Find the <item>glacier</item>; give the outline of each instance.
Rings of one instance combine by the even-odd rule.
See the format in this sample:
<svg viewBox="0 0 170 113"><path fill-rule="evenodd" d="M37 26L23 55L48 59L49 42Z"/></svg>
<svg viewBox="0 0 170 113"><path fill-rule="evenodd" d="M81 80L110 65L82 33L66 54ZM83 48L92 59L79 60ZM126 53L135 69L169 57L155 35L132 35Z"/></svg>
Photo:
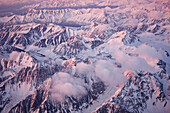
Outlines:
<svg viewBox="0 0 170 113"><path fill-rule="evenodd" d="M8 0L0 2L0 36L0 112L3 113L88 113L159 113L163 112L168 113L170 110L170 34L170 13L169 0L123 0L119 1L115 0L49 0L44 1L40 0L36 1L31 0L18 1L20 0L12 1ZM12 7L7 10L8 6Z"/></svg>

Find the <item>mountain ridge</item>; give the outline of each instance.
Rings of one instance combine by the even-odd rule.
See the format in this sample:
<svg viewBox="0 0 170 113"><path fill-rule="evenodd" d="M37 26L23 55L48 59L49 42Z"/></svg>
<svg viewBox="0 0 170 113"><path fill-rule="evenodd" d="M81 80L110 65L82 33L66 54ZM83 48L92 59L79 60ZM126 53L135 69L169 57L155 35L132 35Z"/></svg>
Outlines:
<svg viewBox="0 0 170 113"><path fill-rule="evenodd" d="M39 113L45 112L52 113L56 112L67 113L81 113L85 112L104 113L102 112L111 113L128 113L169 112L170 80L169 81L170 72L170 48L169 43L170 29L170 25L168 0L164 1L154 0L149 1L145 0L139 1L97 1L82 1L78 3L74 1L57 1L59 6L57 8L61 5L64 9L55 9L55 1L45 1L26 7L26 12L0 17L0 21L1 25L0 30L0 112L4 113L8 112L13 113L19 112L24 113L34 112ZM74 9L69 7L74 5Z"/></svg>

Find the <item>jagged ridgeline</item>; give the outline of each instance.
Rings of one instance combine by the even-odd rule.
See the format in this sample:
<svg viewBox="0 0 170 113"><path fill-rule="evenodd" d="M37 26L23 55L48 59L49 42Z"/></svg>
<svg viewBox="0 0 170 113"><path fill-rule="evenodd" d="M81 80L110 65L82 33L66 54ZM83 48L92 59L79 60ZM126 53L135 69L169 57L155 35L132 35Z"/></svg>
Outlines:
<svg viewBox="0 0 170 113"><path fill-rule="evenodd" d="M138 1L134 0L130 1L124 0L119 1L115 0L89 0L85 1L67 0L30 1L11 1L9 5L5 3L9 0L0 3L0 33L0 113L91 113L160 113L168 113L170 110L170 79L170 23L170 9L168 0L152 0L148 1L144 0ZM8 9L4 6L12 6Z"/></svg>

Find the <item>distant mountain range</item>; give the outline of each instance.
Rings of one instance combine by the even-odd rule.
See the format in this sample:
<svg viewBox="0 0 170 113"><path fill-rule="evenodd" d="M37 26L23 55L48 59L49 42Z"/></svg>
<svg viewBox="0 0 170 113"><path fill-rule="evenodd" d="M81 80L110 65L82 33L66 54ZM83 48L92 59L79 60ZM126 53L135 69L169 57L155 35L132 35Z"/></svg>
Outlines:
<svg viewBox="0 0 170 113"><path fill-rule="evenodd" d="M107 1L101 0L91 0L87 1L83 0L58 0L38 1L34 2L25 0L26 1L5 1L0 2L1 7L0 10L0 97L0 112L5 113L91 113L162 113L160 112L168 113L170 110L170 29L170 4L168 0L120 0L122 1L112 0ZM14 6L9 9L6 6ZM12 8L17 5L17 8Z"/></svg>

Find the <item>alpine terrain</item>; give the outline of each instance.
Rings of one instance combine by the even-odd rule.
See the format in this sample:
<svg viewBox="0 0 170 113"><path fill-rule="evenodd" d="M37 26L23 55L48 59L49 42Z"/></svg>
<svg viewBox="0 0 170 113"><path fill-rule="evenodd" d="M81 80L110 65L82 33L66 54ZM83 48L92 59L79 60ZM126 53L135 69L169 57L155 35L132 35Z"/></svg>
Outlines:
<svg viewBox="0 0 170 113"><path fill-rule="evenodd" d="M170 113L170 0L22 0L5 0L0 2L0 113Z"/></svg>

